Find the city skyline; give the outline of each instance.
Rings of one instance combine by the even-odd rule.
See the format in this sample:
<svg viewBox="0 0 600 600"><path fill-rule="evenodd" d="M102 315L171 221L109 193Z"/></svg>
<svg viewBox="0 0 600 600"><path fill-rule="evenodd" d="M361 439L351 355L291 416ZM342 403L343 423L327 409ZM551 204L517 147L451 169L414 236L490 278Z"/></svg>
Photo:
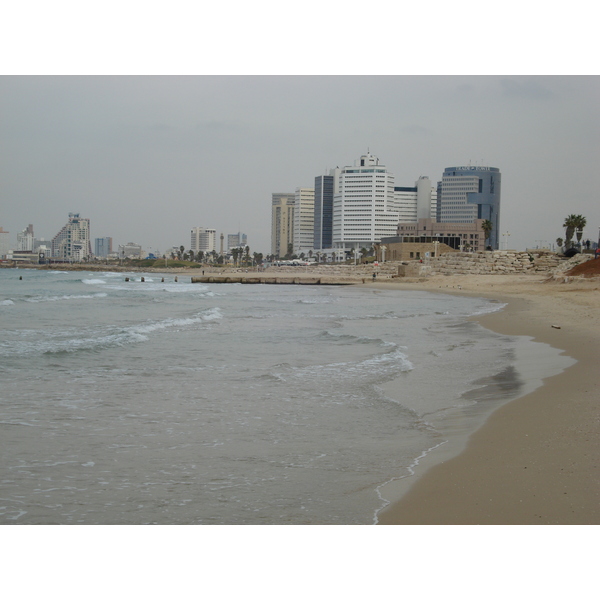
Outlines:
<svg viewBox="0 0 600 600"><path fill-rule="evenodd" d="M149 252L189 244L189 230L200 223L215 229L218 235L245 230L252 251L270 253L272 192L293 192L298 188L313 187L315 177L348 164L369 149L395 176L395 186L412 186L419 177L427 176L435 186L450 165L498 166L503 174L502 209L499 235L517 250L552 243L563 234L562 221L571 211L586 216L588 224L583 236L596 241L600 215L592 174L600 152L595 104L600 97L600 78L593 76L315 76L15 77L0 77L1 194L0 225L16 240L16 234L33 222L37 236L50 240L63 225L66 213L77 212L90 219L91 237L112 237L116 244L133 241Z"/></svg>

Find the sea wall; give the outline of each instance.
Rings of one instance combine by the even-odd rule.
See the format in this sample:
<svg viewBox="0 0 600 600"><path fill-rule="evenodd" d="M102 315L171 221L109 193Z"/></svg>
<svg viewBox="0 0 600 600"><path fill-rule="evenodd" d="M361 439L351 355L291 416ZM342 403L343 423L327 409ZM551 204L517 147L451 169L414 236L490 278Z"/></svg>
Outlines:
<svg viewBox="0 0 600 600"><path fill-rule="evenodd" d="M547 273L551 275L563 273L576 265L594 257L587 254L578 254L570 259L558 254L549 252L531 251L520 252L514 251L489 251L476 253L449 253L433 258L424 258L422 262L418 261L411 261L398 267L398 277L424 277L434 275L492 275L534 273Z"/></svg>

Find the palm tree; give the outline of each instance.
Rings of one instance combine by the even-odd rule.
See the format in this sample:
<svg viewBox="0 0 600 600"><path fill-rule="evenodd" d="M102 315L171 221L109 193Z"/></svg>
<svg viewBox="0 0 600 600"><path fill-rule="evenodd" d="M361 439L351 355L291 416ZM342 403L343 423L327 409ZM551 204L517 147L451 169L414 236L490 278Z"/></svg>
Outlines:
<svg viewBox="0 0 600 600"><path fill-rule="evenodd" d="M583 230L587 223L587 221L585 217L581 215L576 215L576 235L578 242L579 243L580 243L582 238Z"/></svg>
<svg viewBox="0 0 600 600"><path fill-rule="evenodd" d="M576 229L579 223L579 215L570 214L564 221L563 225L566 229L565 238L565 244L566 250L570 248L572 244L571 240Z"/></svg>
<svg viewBox="0 0 600 600"><path fill-rule="evenodd" d="M493 229L493 223L489 220L484 220L481 225L481 227L484 233L484 241L486 242L489 240L491 233Z"/></svg>

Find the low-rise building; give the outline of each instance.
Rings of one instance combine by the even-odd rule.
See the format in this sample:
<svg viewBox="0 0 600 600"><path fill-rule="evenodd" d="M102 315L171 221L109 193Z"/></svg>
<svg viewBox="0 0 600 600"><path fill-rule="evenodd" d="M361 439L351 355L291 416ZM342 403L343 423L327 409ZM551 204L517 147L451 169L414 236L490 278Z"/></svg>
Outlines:
<svg viewBox="0 0 600 600"><path fill-rule="evenodd" d="M446 243L452 248L459 250L476 252L485 251L485 234L482 228L483 219L477 219L473 222L469 223L462 223L438 222L430 218L423 218L414 223L402 222L398 224L397 233L397 242L405 240L410 241L406 238L432 238L436 238L438 241ZM452 238L451 243L445 242L443 238Z"/></svg>

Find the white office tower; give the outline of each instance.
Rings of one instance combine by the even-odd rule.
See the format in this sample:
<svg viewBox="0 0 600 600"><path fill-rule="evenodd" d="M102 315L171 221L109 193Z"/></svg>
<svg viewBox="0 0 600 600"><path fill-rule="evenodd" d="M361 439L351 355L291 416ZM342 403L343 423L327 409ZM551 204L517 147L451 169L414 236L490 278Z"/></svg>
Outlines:
<svg viewBox="0 0 600 600"><path fill-rule="evenodd" d="M418 219L427 218L435 219L437 208L437 189L432 187L429 178L425 176L421 176L414 187L395 187L394 191L399 213L399 222L404 223L417 223Z"/></svg>
<svg viewBox="0 0 600 600"><path fill-rule="evenodd" d="M0 259L4 259L10 252L11 248L10 247L10 232L6 231L0 226Z"/></svg>
<svg viewBox="0 0 600 600"><path fill-rule="evenodd" d="M211 229L200 227L195 227L191 229L191 237L190 248L195 254L200 251L206 253L204 254L216 251L216 229Z"/></svg>
<svg viewBox="0 0 600 600"><path fill-rule="evenodd" d="M315 192L314 188L297 188L295 194L293 224L293 252L296 254L307 253L313 250L314 242L314 218Z"/></svg>
<svg viewBox="0 0 600 600"><path fill-rule="evenodd" d="M91 256L90 222L89 218L81 218L79 213L69 213L69 221L53 239L51 247L52 257L64 260L80 261L86 259Z"/></svg>
<svg viewBox="0 0 600 600"><path fill-rule="evenodd" d="M399 219L399 213L394 194L394 177L384 166L379 164L379 159L368 152L355 162L354 166L340 169L338 192L334 197L333 210L333 248L358 250L363 247L369 247L374 243L380 242L381 238L395 235Z"/></svg>
<svg viewBox="0 0 600 600"><path fill-rule="evenodd" d="M22 252L32 252L34 249L34 238L33 225L29 224L27 228L17 234L17 251Z"/></svg>

